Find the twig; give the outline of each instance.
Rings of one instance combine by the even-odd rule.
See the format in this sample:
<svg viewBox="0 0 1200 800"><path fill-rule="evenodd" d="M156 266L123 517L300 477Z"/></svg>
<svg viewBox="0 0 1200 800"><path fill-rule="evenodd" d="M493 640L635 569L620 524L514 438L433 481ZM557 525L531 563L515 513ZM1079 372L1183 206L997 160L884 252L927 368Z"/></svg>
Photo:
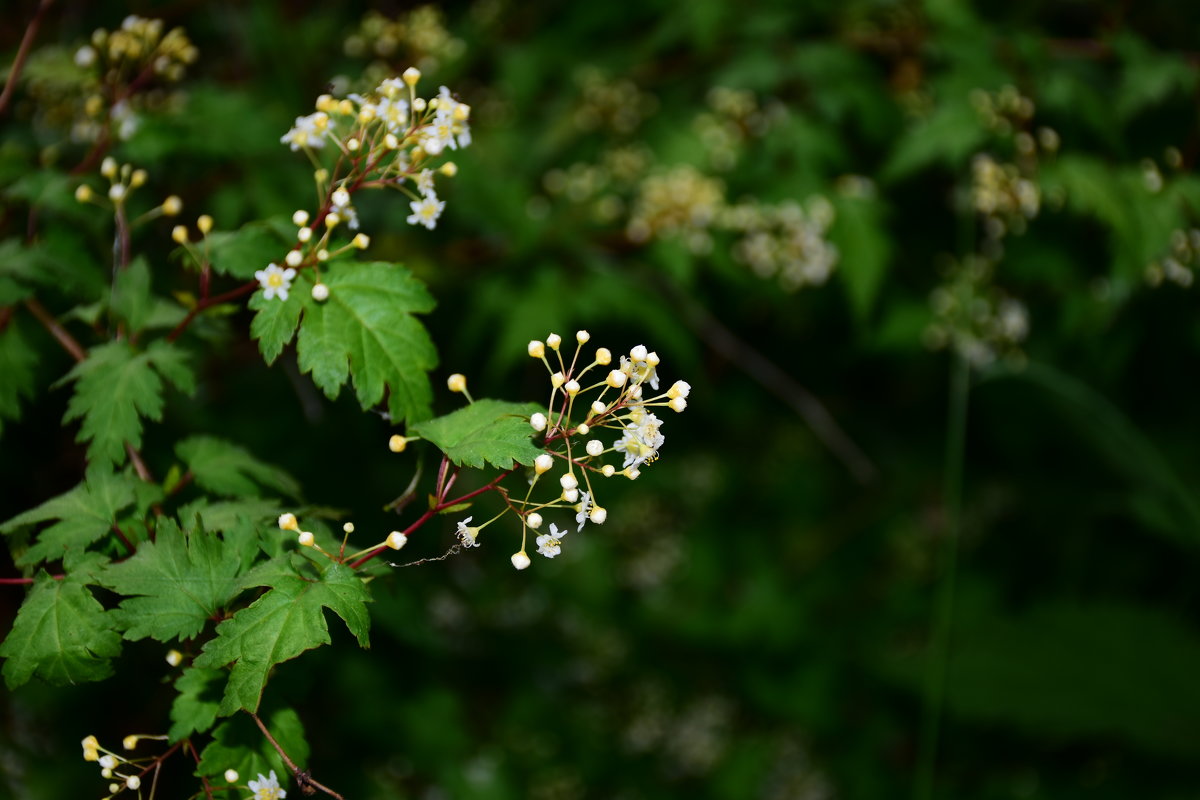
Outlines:
<svg viewBox="0 0 1200 800"><path fill-rule="evenodd" d="M86 352L76 339L64 328L55 319L36 298L30 297L24 300L24 304L46 329L77 362L83 362L86 358Z"/></svg>
<svg viewBox="0 0 1200 800"><path fill-rule="evenodd" d="M29 585L35 582L36 579L31 577L22 577L20 578L0 578L0 585ZM55 580L62 580L66 578L65 574L56 574L50 576Z"/></svg>
<svg viewBox="0 0 1200 800"><path fill-rule="evenodd" d="M300 770L279 744L256 713L248 712L261 731L283 760L292 773L301 789L306 795L314 794L314 789L322 791L338 800L344 800L343 796L313 779L308 771Z"/></svg>
<svg viewBox="0 0 1200 800"><path fill-rule="evenodd" d="M173 342L179 337L198 314L210 307L236 298L253 291L260 284L256 281L251 281L233 290L211 297L202 299L190 310L188 314L166 337L167 341Z"/></svg>
<svg viewBox="0 0 1200 800"><path fill-rule="evenodd" d="M26 29L2 93L0 93L0 115L4 114L10 102L32 45L45 14L54 0L41 0L32 19Z"/></svg>
<svg viewBox="0 0 1200 800"><path fill-rule="evenodd" d="M130 443L126 442L126 451L137 474L141 480L151 483L154 482L152 475L146 466L141 455Z"/></svg>
<svg viewBox="0 0 1200 800"><path fill-rule="evenodd" d="M712 349L721 354L786 403L805 421L813 433L850 472L860 484L869 484L878 478L878 471L872 462L845 432L821 402L802 385L726 327L697 303L665 282L661 283L684 310L692 328Z"/></svg>

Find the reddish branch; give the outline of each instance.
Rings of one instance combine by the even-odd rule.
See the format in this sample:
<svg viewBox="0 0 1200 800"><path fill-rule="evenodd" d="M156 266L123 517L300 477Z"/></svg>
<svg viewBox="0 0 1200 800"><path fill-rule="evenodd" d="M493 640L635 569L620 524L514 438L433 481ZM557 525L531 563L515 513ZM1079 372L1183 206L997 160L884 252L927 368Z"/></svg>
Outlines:
<svg viewBox="0 0 1200 800"><path fill-rule="evenodd" d="M25 299L24 304L46 329L77 362L83 362L86 358L86 354L82 346L57 321L34 297Z"/></svg>
<svg viewBox="0 0 1200 800"><path fill-rule="evenodd" d="M315 794L315 790L319 790L338 800L344 800L343 796L313 779L308 771L302 770L295 764L273 736L257 714L248 712L251 717L269 742L279 754L293 775L302 792L307 795Z"/></svg>
<svg viewBox="0 0 1200 800"><path fill-rule="evenodd" d="M11 101L14 92L25 63L44 16L54 0L41 0L37 9L25 32L3 90L0 94L0 115L3 115Z"/></svg>
<svg viewBox="0 0 1200 800"><path fill-rule="evenodd" d="M203 298L191 309L186 317L166 337L168 342L174 342L200 313L212 306L235 299L251 292L259 285L257 281L251 281L235 289L216 296Z"/></svg>

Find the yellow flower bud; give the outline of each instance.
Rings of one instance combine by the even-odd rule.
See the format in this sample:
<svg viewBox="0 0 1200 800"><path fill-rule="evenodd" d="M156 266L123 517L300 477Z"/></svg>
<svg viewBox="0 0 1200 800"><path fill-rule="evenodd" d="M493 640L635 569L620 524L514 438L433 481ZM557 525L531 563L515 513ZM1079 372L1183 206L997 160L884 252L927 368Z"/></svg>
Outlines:
<svg viewBox="0 0 1200 800"><path fill-rule="evenodd" d="M171 237L175 242L182 245L188 243L188 232L186 226L182 225L176 225L172 230Z"/></svg>
<svg viewBox="0 0 1200 800"><path fill-rule="evenodd" d="M205 214L200 216L197 220L197 226L202 235L205 235L212 230L213 224L213 218L209 215Z"/></svg>
<svg viewBox="0 0 1200 800"><path fill-rule="evenodd" d="M389 438L388 446L390 451L396 453L402 452L406 449L407 441L405 437L398 435L394 435Z"/></svg>
<svg viewBox="0 0 1200 800"><path fill-rule="evenodd" d="M181 198L175 195L171 195L165 199L162 205L163 214L167 216L175 216L181 212L183 204Z"/></svg>

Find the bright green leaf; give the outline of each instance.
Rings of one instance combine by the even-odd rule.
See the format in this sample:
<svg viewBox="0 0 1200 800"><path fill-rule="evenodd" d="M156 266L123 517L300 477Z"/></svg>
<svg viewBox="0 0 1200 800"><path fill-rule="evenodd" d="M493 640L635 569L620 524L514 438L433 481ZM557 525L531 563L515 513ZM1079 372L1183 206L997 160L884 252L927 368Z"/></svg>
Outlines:
<svg viewBox="0 0 1200 800"><path fill-rule="evenodd" d="M112 612L107 612L84 585L74 580L56 580L43 572L38 575L16 618L12 629L0 648L0 657L6 658L3 673L7 686L12 689L25 683L35 676L52 684L62 685L101 680L112 674L111 660L121 653L121 636L113 630Z"/></svg>
<svg viewBox="0 0 1200 800"><path fill-rule="evenodd" d="M276 750L247 716L241 715L222 724L213 731L213 741L202 751L195 775L216 778L218 783L224 783L223 774L227 769L234 769L247 780L274 770L281 784L286 787L290 775ZM310 752L298 714L289 707L272 713L263 721L279 745L299 767L305 768Z"/></svg>
<svg viewBox="0 0 1200 800"><path fill-rule="evenodd" d="M237 497L259 496L262 488L272 489L286 495L294 497L299 493L299 483L282 468L260 461L243 448L219 438L207 436L194 436L178 443L176 453L192 472L197 485L215 494Z"/></svg>
<svg viewBox="0 0 1200 800"><path fill-rule="evenodd" d="M529 424L529 416L544 409L535 404L483 399L450 414L411 426L412 431L434 444L448 456L453 463L482 469L486 462L502 469L511 469L515 463L530 465L543 451L530 442L533 431Z"/></svg>
<svg viewBox="0 0 1200 800"><path fill-rule="evenodd" d="M333 399L351 374L358 399L363 408L369 408L381 401L387 389L389 410L395 422L422 420L429 416L433 393L426 373L437 365L437 353L425 327L412 315L432 310L434 303L423 284L402 267L385 263L341 263L330 267L324 281L331 291L328 301L308 304L300 328L297 346L301 370L312 373L315 383Z"/></svg>
<svg viewBox="0 0 1200 800"><path fill-rule="evenodd" d="M253 278L256 271L265 269L269 263L282 261L292 243L283 236L277 226L270 222L256 222L245 225L237 231L211 232L206 239L210 248L213 267L217 272L248 280Z"/></svg>
<svg viewBox="0 0 1200 800"><path fill-rule="evenodd" d="M362 580L349 568L339 564L329 565L319 580L312 580L293 574L277 578L273 588L252 604L218 626L216 637L208 642L193 664L203 667L216 667L234 663L220 710L221 715L229 715L240 709L256 711L271 668L308 650L329 643L330 639L323 609L327 607L340 616L363 647L368 646L369 620L365 604L370 600Z"/></svg>
<svg viewBox="0 0 1200 800"><path fill-rule="evenodd" d="M115 315L126 323L130 333L139 332L145 327L153 307L154 298L151 292L151 279L149 266L144 258L139 256L127 267L118 272L113 285L111 307Z"/></svg>
<svg viewBox="0 0 1200 800"><path fill-rule="evenodd" d="M310 283L306 275L300 275L296 280L286 300L275 298L267 300L261 291L256 291L249 300L248 307L256 312L251 324L251 336L259 342L259 346L267 364L273 363L285 347L293 338L306 302L311 302Z"/></svg>
<svg viewBox="0 0 1200 800"><path fill-rule="evenodd" d="M99 575L99 583L121 595L135 595L122 601L116 615L127 639L134 640L150 637L162 642L195 637L209 620L238 592L237 577L241 568L241 557L236 548L227 546L217 534L198 530L188 533L181 531L175 521L160 517L155 540L141 543L132 557L110 566Z"/></svg>

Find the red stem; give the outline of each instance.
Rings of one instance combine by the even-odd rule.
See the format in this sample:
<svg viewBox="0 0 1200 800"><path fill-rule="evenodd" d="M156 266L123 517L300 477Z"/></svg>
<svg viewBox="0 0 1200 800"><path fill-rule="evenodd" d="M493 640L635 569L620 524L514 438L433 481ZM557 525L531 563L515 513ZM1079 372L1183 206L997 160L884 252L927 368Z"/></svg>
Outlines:
<svg viewBox="0 0 1200 800"><path fill-rule="evenodd" d="M257 281L251 281L235 289L216 296L201 299L189 312L187 316L166 336L168 342L174 342L190 324L198 314L210 307L239 297L252 292L259 285Z"/></svg>
<svg viewBox="0 0 1200 800"><path fill-rule="evenodd" d="M26 29L3 90L0 94L0 116L4 113L10 103L17 83L44 16L54 0L42 0L36 10L32 19Z"/></svg>

